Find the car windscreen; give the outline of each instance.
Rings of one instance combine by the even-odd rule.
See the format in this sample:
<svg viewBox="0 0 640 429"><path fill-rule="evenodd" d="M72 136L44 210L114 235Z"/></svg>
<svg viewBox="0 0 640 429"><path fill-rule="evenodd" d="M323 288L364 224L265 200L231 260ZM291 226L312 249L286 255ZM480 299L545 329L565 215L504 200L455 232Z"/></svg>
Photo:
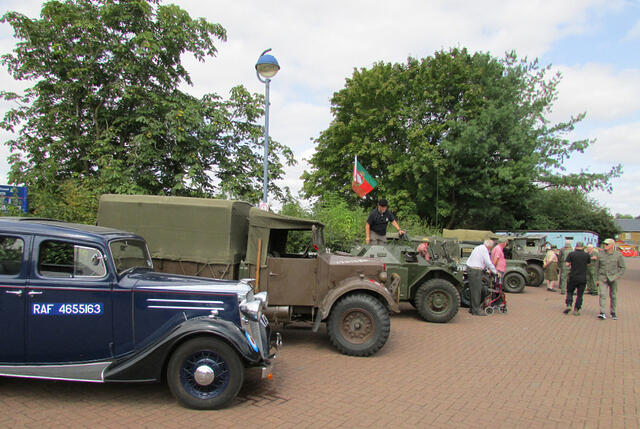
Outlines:
<svg viewBox="0 0 640 429"><path fill-rule="evenodd" d="M145 242L140 240L130 239L117 239L119 240L114 240L109 243L110 248L116 267L118 275L122 275L125 271L137 268L142 268L153 269L152 261Z"/></svg>

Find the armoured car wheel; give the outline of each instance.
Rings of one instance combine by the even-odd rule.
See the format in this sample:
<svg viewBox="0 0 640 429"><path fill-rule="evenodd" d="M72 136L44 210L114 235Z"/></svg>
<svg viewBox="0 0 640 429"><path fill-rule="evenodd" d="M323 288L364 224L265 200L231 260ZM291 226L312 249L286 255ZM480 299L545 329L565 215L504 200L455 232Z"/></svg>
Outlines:
<svg viewBox="0 0 640 429"><path fill-rule="evenodd" d="M236 396L242 385L244 378L244 368L238 355L229 345L217 339L200 337L190 340L181 345L171 356L167 370L167 382L172 393L178 401L190 408L197 409L216 409L224 406Z"/></svg>
<svg viewBox="0 0 640 429"><path fill-rule="evenodd" d="M503 287L505 292L514 293L520 293L524 291L526 283L526 280L522 274L515 272L506 273L503 279Z"/></svg>
<svg viewBox="0 0 640 429"><path fill-rule="evenodd" d="M387 308L374 297L364 294L357 294L344 297L337 302L331 311L327 325L327 331L333 345L342 353L353 356L370 356L379 350L387 341L390 331L390 320Z"/></svg>
<svg viewBox="0 0 640 429"><path fill-rule="evenodd" d="M421 285L416 294L416 302L418 311L420 315L425 321L439 323L445 323L452 319L457 313L459 309L460 297L458 291L455 286L448 281L443 279L431 279Z"/></svg>
<svg viewBox="0 0 640 429"><path fill-rule="evenodd" d="M470 287L467 281L466 283L465 281L463 289L460 295L460 305L465 307L470 308Z"/></svg>
<svg viewBox="0 0 640 429"><path fill-rule="evenodd" d="M528 280L528 284L535 287L540 286L544 280L544 272L543 268L539 265L534 263L528 263L527 266Z"/></svg>

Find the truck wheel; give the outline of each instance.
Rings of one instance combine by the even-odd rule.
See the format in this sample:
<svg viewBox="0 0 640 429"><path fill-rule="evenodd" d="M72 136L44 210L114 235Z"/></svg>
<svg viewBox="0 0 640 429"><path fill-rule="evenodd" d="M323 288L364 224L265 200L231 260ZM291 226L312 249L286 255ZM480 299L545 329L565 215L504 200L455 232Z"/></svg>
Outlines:
<svg viewBox="0 0 640 429"><path fill-rule="evenodd" d="M523 275L519 273L515 272L506 273L503 279L503 287L505 292L514 293L520 293L524 291L525 287L526 281Z"/></svg>
<svg viewBox="0 0 640 429"><path fill-rule="evenodd" d="M354 356L370 356L384 346L390 334L390 320L387 308L374 297L364 294L356 294L344 297L337 302L331 311L327 325L327 331L333 345L343 354Z"/></svg>
<svg viewBox="0 0 640 429"><path fill-rule="evenodd" d="M200 337L188 341L183 344L172 354L167 369L167 382L172 393L180 403L189 408L198 409L214 409L221 408L237 396L244 379L244 367L238 355L229 345L218 339Z"/></svg>
<svg viewBox="0 0 640 429"><path fill-rule="evenodd" d="M419 288L416 294L416 298L417 308L420 315L425 321L439 323L445 323L451 320L458 313L460 302L460 296L455 286L448 281L443 279L431 279L422 284Z"/></svg>
<svg viewBox="0 0 640 429"><path fill-rule="evenodd" d="M528 263L527 266L528 280L528 284L535 287L540 286L544 280L544 272L543 268L539 265L534 263Z"/></svg>

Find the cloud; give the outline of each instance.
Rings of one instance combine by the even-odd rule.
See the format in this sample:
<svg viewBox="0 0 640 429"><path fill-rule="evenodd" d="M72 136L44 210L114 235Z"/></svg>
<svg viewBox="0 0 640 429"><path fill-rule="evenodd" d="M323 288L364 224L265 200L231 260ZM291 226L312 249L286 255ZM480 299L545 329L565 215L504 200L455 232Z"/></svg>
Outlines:
<svg viewBox="0 0 640 429"><path fill-rule="evenodd" d="M640 39L640 19L627 33L624 38L624 40L629 41L636 40Z"/></svg>
<svg viewBox="0 0 640 429"><path fill-rule="evenodd" d="M623 162L625 166L635 165L640 166L640 122L631 122L608 128L595 130L593 134L596 140L591 149L593 159L598 162L609 163L614 163Z"/></svg>
<svg viewBox="0 0 640 429"><path fill-rule="evenodd" d="M554 106L553 113L550 117L553 121L565 121L571 116L587 111L587 120L601 121L626 120L637 116L640 109L640 69L629 69L619 70L609 64L590 63L573 67L567 66L557 67L564 77L558 86L559 96Z"/></svg>

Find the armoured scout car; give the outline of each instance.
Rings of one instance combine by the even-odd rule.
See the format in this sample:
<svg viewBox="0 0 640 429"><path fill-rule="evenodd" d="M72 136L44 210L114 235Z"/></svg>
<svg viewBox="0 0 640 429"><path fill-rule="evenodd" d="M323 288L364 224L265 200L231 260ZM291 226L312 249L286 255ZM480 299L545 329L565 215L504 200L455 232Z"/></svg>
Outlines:
<svg viewBox="0 0 640 429"><path fill-rule="evenodd" d="M268 291L269 301L264 314L274 323L308 322L316 332L325 321L331 342L342 353L355 356L369 356L379 350L387 341L390 331L389 311L399 312L399 306L394 297L400 280L397 275L388 278L384 263L374 259L326 253L324 246L323 224L317 221L278 215L254 208L246 202L180 197L103 195L99 201L98 224L134 232L146 238L157 270L165 272L231 279L250 277L255 278L256 292Z"/></svg>
<svg viewBox="0 0 640 429"><path fill-rule="evenodd" d="M435 238L431 240L430 251L431 257L429 261L417 254L415 247L417 243L409 239L405 234L404 238L400 238L395 234L388 234L391 239L386 245L357 245L350 251L354 255L367 258L378 258L385 262L388 272L398 274L402 280L397 294L400 301L409 301L417 310L422 319L429 322L444 323L449 321L458 313L464 288L463 268L453 258L457 247L453 241Z"/></svg>

